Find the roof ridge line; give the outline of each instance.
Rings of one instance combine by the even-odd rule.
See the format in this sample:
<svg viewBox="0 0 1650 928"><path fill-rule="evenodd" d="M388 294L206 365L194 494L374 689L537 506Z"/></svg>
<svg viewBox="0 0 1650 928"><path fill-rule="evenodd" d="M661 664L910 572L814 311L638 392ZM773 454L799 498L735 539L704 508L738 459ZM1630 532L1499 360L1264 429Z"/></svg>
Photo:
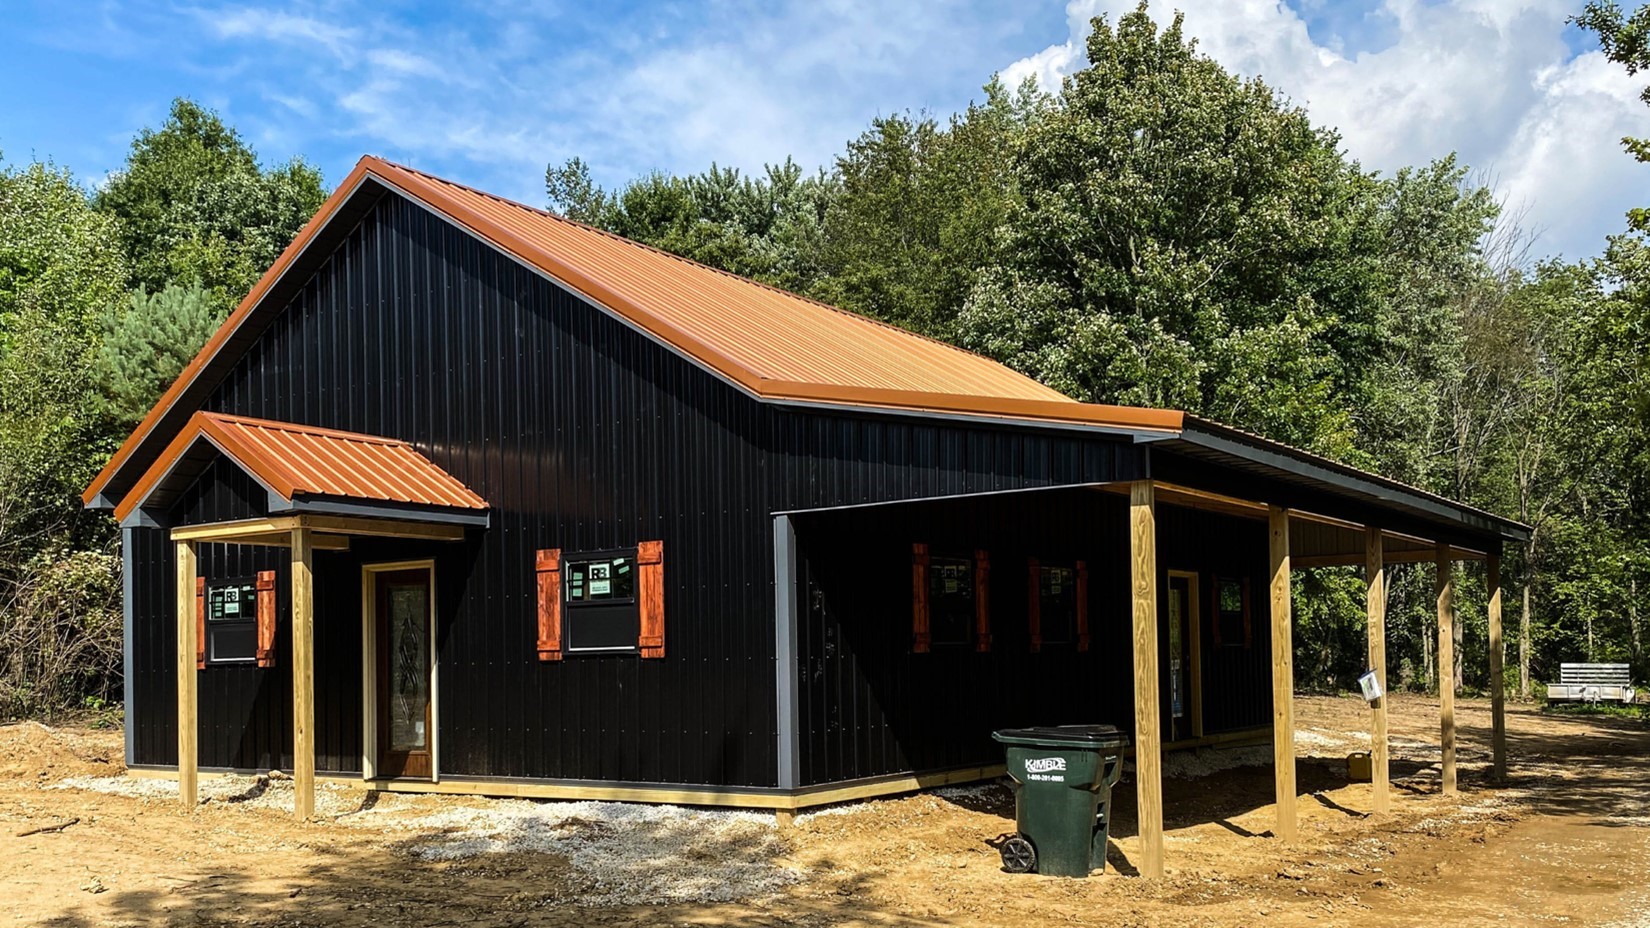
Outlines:
<svg viewBox="0 0 1650 928"><path fill-rule="evenodd" d="M401 439L361 432L306 425L287 421L200 410L196 414L213 420L274 430L360 441L376 444L405 446L417 450L411 443Z"/></svg>
<svg viewBox="0 0 1650 928"><path fill-rule="evenodd" d="M997 359L933 336L774 285L706 264L649 244L543 209L377 156L370 156L383 164L417 175L428 180L457 188L478 196L606 237L623 244L648 251L673 260L776 293L803 301L835 313L862 321L981 359L1001 364Z"/></svg>

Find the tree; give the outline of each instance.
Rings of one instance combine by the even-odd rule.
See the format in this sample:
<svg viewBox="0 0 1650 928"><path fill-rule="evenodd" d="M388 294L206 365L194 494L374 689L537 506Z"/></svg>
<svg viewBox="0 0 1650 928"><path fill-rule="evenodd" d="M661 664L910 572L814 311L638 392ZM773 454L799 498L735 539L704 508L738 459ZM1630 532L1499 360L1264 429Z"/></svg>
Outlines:
<svg viewBox="0 0 1650 928"><path fill-rule="evenodd" d="M762 175L754 178L713 164L707 172L680 178L654 173L631 182L614 194L593 182L586 164L575 157L560 167L551 166L546 173L546 191L551 206L565 216L710 266L807 294L820 276L820 235L826 209L837 188L825 175L807 175L792 161L766 166Z"/></svg>
<svg viewBox="0 0 1650 928"><path fill-rule="evenodd" d="M1418 260L1468 250L1473 242L1432 234L1450 223L1471 230L1476 222L1452 161L1382 182L1340 155L1338 137L1280 99L1265 83L1231 75L1182 36L1180 17L1161 31L1143 4L1113 25L1097 18L1088 43L1088 66L1067 79L1057 104L1030 124L1012 165L1016 199L1003 226L1002 260L980 274L959 324L959 340L1081 400L1189 409L1336 457L1357 459L1359 429L1381 425L1354 420L1355 399L1379 391L1366 372L1385 367L1412 381L1414 360L1396 338L1423 349L1440 341L1441 309L1405 299L1404 282L1435 277L1433 266L1401 274Z"/></svg>
<svg viewBox="0 0 1650 928"><path fill-rule="evenodd" d="M170 286L155 295L139 290L104 316L102 341L96 371L106 414L125 432L138 422L210 337L225 318L198 281L185 286Z"/></svg>
<svg viewBox="0 0 1650 928"><path fill-rule="evenodd" d="M296 158L267 169L260 168L255 154L215 113L181 97L173 102L168 120L157 130L144 129L133 142L124 168L114 174L96 196L97 208L120 219L121 237L130 267L129 288L157 293L173 282L199 280L220 309L227 310L240 300L315 212L326 197L319 171Z"/></svg>
<svg viewBox="0 0 1650 928"><path fill-rule="evenodd" d="M117 247L118 222L89 208L85 192L68 172L47 163L32 163L20 169L0 168L0 358L4 357L18 330L20 314L32 311L50 323L74 329L91 323L102 309L120 296L127 268Z"/></svg>
<svg viewBox="0 0 1650 928"><path fill-rule="evenodd" d="M999 231L1016 199L1012 172L1013 156L1028 127L1047 114L1055 101L1029 81L1012 94L995 79L985 86L985 102L973 104L943 126L931 118L901 114L875 119L835 162L841 188L826 215L824 249L826 273L816 292L823 300L942 339L954 339L956 320L980 270L998 259Z"/></svg>

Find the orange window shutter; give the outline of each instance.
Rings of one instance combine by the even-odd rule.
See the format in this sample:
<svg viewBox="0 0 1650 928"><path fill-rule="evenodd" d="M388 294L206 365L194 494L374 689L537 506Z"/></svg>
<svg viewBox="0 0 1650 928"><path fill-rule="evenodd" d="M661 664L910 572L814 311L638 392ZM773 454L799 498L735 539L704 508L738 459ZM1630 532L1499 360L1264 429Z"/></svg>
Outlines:
<svg viewBox="0 0 1650 928"><path fill-rule="evenodd" d="M257 572L256 585L257 666L264 668L273 667L277 619L276 572L271 569Z"/></svg>
<svg viewBox="0 0 1650 928"><path fill-rule="evenodd" d="M541 661L559 661L563 658L561 618L562 614L560 565L560 549L541 549L536 554L537 601L537 618L538 622L537 645L538 656Z"/></svg>
<svg viewBox="0 0 1650 928"><path fill-rule="evenodd" d="M640 620L639 650L642 658L664 658L665 652L664 595L662 551L663 542L658 540L640 542L637 549L639 614Z"/></svg>
<svg viewBox="0 0 1650 928"><path fill-rule="evenodd" d="M975 553L975 573L976 631L976 649L980 652L987 652L991 650L992 638L990 620L990 582L989 552L979 549Z"/></svg>
<svg viewBox="0 0 1650 928"><path fill-rule="evenodd" d="M206 665L206 582L204 577L196 577L196 601L195 605L196 621L196 657L197 669L204 669Z"/></svg>
<svg viewBox="0 0 1650 928"><path fill-rule="evenodd" d="M917 653L929 653L931 641L929 615L929 554L928 545L924 543L913 543L913 651Z"/></svg>
<svg viewBox="0 0 1650 928"><path fill-rule="evenodd" d="M1088 571L1085 561L1079 560L1076 564L1075 616L1076 624L1077 648L1079 652L1089 650L1091 641L1089 629L1088 608Z"/></svg>
<svg viewBox="0 0 1650 928"><path fill-rule="evenodd" d="M1040 652L1042 642L1041 633L1040 600L1041 576L1039 560L1034 557L1028 559L1028 626L1030 638L1030 652L1035 653Z"/></svg>

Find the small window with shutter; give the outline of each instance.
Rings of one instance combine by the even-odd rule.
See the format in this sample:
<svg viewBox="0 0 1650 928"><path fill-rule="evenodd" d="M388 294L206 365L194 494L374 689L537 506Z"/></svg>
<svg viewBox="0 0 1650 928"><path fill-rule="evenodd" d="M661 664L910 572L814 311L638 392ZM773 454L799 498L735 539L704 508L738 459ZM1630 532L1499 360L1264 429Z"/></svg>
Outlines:
<svg viewBox="0 0 1650 928"><path fill-rule="evenodd" d="M643 541L635 548L573 553L551 548L538 553L539 634L538 649L541 660L561 660L565 654L616 654L635 653L645 658L665 657L663 563L663 543L658 541Z"/></svg>

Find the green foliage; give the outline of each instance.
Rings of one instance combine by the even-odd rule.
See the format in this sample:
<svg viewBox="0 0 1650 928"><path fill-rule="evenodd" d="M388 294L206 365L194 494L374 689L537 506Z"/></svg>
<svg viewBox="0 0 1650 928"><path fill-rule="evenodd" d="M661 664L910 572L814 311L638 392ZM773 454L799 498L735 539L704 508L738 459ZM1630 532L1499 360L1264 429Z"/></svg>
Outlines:
<svg viewBox="0 0 1650 928"><path fill-rule="evenodd" d="M325 200L320 173L298 158L261 170L253 151L216 114L185 98L174 101L167 122L158 130L144 129L134 141L124 169L114 174L95 198L98 209L120 219L121 239L131 267L129 288L157 293L175 281L199 280L224 311L238 302Z"/></svg>
<svg viewBox="0 0 1650 928"><path fill-rule="evenodd" d="M225 318L209 295L197 281L185 286L170 286L155 295L139 290L104 316L103 339L96 369L106 414L125 431L137 424Z"/></svg>
<svg viewBox="0 0 1650 928"><path fill-rule="evenodd" d="M850 142L835 166L841 188L827 210L824 234L825 276L816 288L816 295L827 301L939 338L955 338L955 320L980 271L995 260L999 246L998 232L1014 203L1013 154L1028 128L1050 111L1054 101L1029 83L1011 94L995 79L985 87L985 103L973 104L942 127L932 118L897 115L876 119L865 133Z"/></svg>
<svg viewBox="0 0 1650 928"><path fill-rule="evenodd" d="M0 168L0 357L16 336L20 314L33 313L55 324L76 328L89 324L103 307L117 299L123 288L126 266L118 250L107 247L117 234L117 222L91 209L81 188L68 173L48 163L33 163L21 169Z"/></svg>
<svg viewBox="0 0 1650 928"><path fill-rule="evenodd" d="M116 243L117 223L91 209L84 192L67 173L38 162L19 170L0 169L0 595L13 568L52 536L98 537L97 523L81 514L77 493L102 464L97 451L108 442L98 432L89 372L97 347L97 314L120 296L125 267Z"/></svg>
<svg viewBox="0 0 1650 928"><path fill-rule="evenodd" d="M0 718L45 714L109 701L120 691L122 627L120 558L104 551L50 551L43 552L22 565L19 582L6 589L0 603Z"/></svg>
<svg viewBox="0 0 1650 928"><path fill-rule="evenodd" d="M615 194L604 190L592 181L587 165L576 158L546 171L546 190L552 206L570 218L711 266L804 293L819 276L819 244L826 206L834 192L834 184L822 175L807 175L792 161L766 167L763 176L754 178L714 165L707 172L680 178L655 173L628 184Z"/></svg>

